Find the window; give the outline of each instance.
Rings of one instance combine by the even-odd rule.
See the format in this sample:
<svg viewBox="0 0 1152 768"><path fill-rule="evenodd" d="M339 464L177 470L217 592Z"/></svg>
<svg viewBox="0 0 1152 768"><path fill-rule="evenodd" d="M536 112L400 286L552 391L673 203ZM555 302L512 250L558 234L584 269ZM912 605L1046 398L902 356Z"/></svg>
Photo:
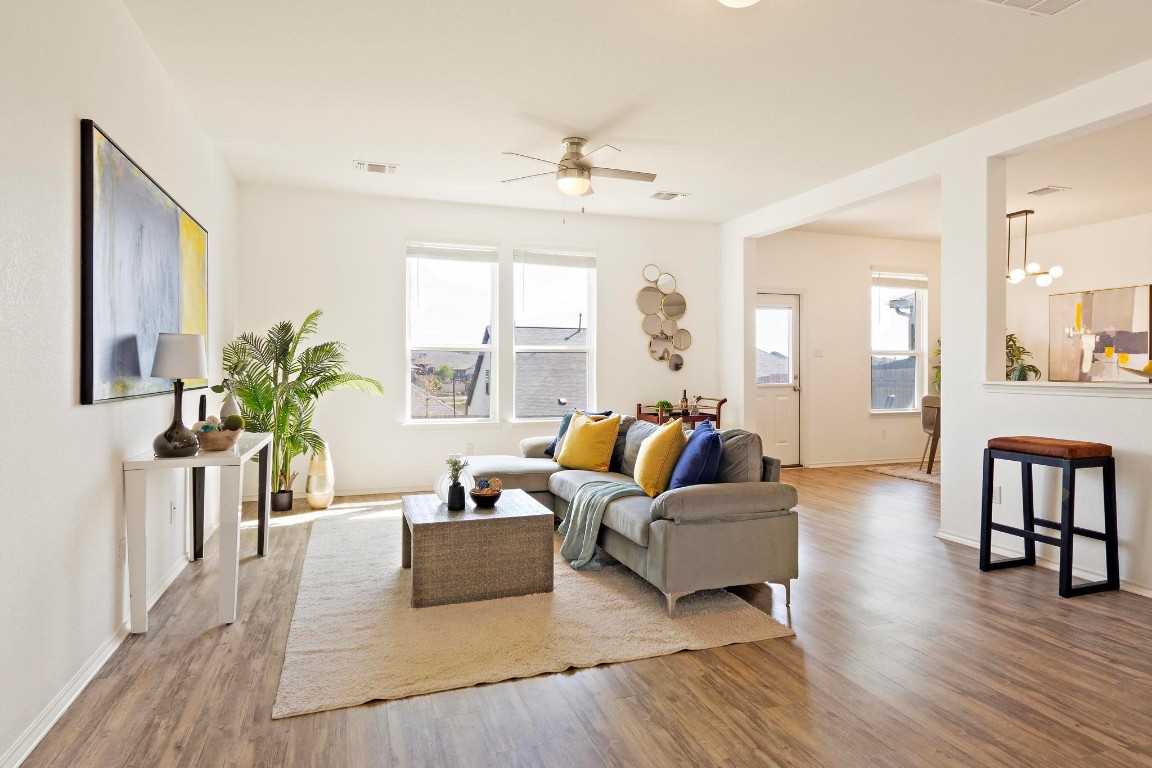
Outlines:
<svg viewBox="0 0 1152 768"><path fill-rule="evenodd" d="M876 411L918 410L924 374L922 350L923 346L927 279L924 275L894 271L874 270L872 274L871 299L871 410Z"/></svg>
<svg viewBox="0 0 1152 768"><path fill-rule="evenodd" d="M514 284L513 338L515 365L514 384L514 413L517 418L537 418L558 417L571 408L586 409L592 404L595 271L595 259L590 255L517 250L513 254Z"/></svg>
<svg viewBox="0 0 1152 768"><path fill-rule="evenodd" d="M494 327L498 254L496 248L419 243L409 243L407 249L407 359L409 364L408 415L411 420L487 419L495 416L492 404L494 391L492 372L496 349Z"/></svg>

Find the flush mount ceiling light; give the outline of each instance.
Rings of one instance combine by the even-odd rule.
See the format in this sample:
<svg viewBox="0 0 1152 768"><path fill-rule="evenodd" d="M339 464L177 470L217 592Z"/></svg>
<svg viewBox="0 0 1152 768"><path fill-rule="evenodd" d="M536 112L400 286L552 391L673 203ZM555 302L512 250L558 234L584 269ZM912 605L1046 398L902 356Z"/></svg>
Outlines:
<svg viewBox="0 0 1152 768"><path fill-rule="evenodd" d="M606 145L585 154L584 149L586 139L578 137L567 137L562 142L565 151L558 162L514 152L506 152L502 154L522 157L555 166L555 170L505 180L502 184L534 178L554 175L560 191L568 196L583 196L592 194L591 177L595 176L634 181L652 182L656 178L655 174L603 167L595 164L621 151L610 145Z"/></svg>
<svg viewBox="0 0 1152 768"><path fill-rule="evenodd" d="M1019 284L1028 277L1034 277L1038 286L1046 287L1052 284L1054 278L1058 278L1064 273L1060 266L1053 266L1044 271L1039 264L1028 260L1028 217L1036 212L1032 210L1022 210L1007 214L1008 224L1007 274L1006 278L1010 284ZM1013 219L1024 217L1024 268L1018 267L1013 270L1011 258L1012 226Z"/></svg>
<svg viewBox="0 0 1152 768"><path fill-rule="evenodd" d="M758 0L718 0L721 4L731 8L743 8L751 6L760 1Z"/></svg>

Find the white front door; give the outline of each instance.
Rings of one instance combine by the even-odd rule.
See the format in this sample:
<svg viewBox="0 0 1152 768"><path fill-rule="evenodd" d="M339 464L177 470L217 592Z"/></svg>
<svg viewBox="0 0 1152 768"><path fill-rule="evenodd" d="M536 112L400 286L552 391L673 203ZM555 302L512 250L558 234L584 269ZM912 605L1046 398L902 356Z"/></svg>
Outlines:
<svg viewBox="0 0 1152 768"><path fill-rule="evenodd" d="M780 459L784 466L800 465L800 404L801 384L799 362L799 296L788 294L758 294L756 313L756 336L755 340L757 399L757 427L762 439L765 454Z"/></svg>

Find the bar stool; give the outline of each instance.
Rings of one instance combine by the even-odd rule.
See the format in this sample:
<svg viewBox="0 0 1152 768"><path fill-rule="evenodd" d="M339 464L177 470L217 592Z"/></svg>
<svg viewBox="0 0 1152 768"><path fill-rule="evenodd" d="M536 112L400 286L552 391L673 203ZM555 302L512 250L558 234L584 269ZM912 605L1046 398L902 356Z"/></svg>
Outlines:
<svg viewBox="0 0 1152 768"><path fill-rule="evenodd" d="M979 562L981 571L1036 564L1035 542L1039 541L1060 547L1059 580L1059 595L1065 598L1096 592L1120 589L1115 476L1115 466L1111 445L1029 436L993 437L984 452L981 533ZM1023 529L992 522L992 501L995 459L1021 462L1022 471ZM1077 527L1074 521L1076 470L1097 467L1103 469L1104 532ZM1034 510L1032 467L1036 464L1062 468L1062 494L1060 523L1036 517ZM1105 541L1106 551L1106 580L1072 586L1073 550L1073 535ZM998 531L1023 537L1025 556L991 561L991 531ZM1059 538L1035 532L1036 525L1059 531Z"/></svg>

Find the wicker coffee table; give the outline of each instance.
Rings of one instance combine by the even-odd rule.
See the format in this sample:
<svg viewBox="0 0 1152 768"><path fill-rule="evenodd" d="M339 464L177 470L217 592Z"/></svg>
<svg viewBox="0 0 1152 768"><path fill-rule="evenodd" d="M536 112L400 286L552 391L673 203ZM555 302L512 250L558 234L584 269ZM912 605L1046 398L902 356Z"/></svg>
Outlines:
<svg viewBox="0 0 1152 768"><path fill-rule="evenodd" d="M403 496L402 545L402 566L412 569L412 606L417 608L547 592L553 589L553 514L521 489L504 490L494 509L478 510L469 499L466 510L452 512L433 494Z"/></svg>

